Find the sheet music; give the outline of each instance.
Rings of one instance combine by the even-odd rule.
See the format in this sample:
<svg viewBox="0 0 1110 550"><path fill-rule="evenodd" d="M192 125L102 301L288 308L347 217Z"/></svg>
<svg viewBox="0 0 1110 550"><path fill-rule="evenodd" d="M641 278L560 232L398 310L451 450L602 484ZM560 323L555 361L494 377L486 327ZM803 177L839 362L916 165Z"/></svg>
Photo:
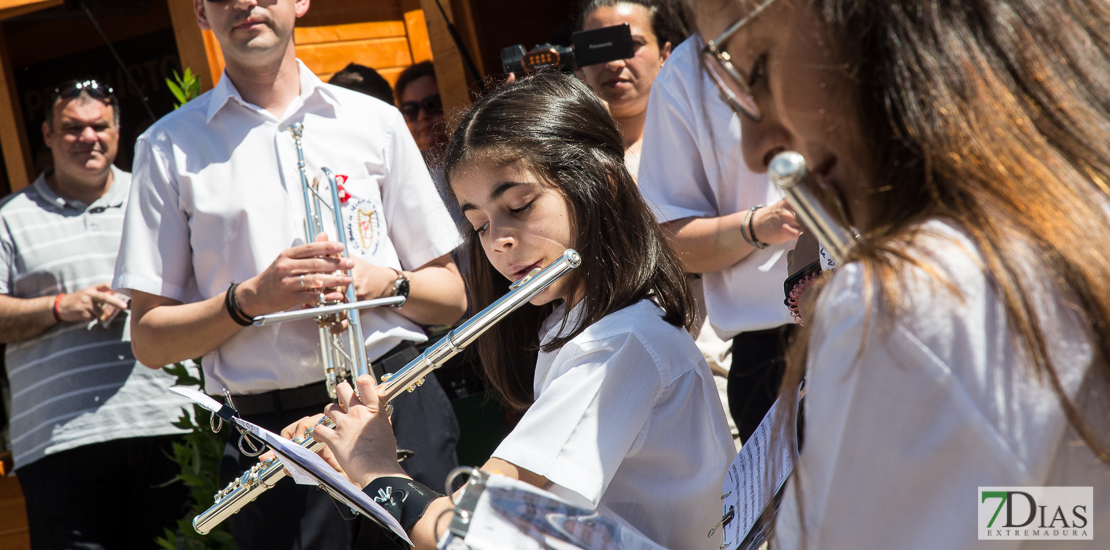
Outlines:
<svg viewBox="0 0 1110 550"><path fill-rule="evenodd" d="M333 497L347 505L352 509L375 520L413 547L412 542L396 519L371 498L335 470L316 454L307 449L254 424L234 416L233 421L266 443L282 460L284 466L298 484L320 486L326 489ZM175 386L169 390L188 398L205 408L215 412L221 410L223 405L202 392L189 387Z"/></svg>
<svg viewBox="0 0 1110 550"><path fill-rule="evenodd" d="M267 444L282 460L283 464L297 483L305 485L323 486L332 496L352 509L375 519L412 546L412 543L405 531L395 518L370 497L340 474L320 457L307 449L243 419L236 417L234 421Z"/></svg>
<svg viewBox="0 0 1110 550"><path fill-rule="evenodd" d="M722 526L724 537L724 549L754 550L763 543L764 538L761 527L752 532L760 517L793 469L791 454L794 439L782 434L773 435L775 414L780 404L777 400L763 419L755 432L745 443L727 471L722 487L722 516L726 516L731 510L734 514L733 519ZM772 443L777 447L771 448Z"/></svg>
<svg viewBox="0 0 1110 550"><path fill-rule="evenodd" d="M477 503L462 547L474 550L530 550L563 549L620 550L664 550L618 517L575 506L549 493L522 482L498 475L492 475L486 482L486 487ZM461 548L457 537L447 536L440 542L441 548Z"/></svg>

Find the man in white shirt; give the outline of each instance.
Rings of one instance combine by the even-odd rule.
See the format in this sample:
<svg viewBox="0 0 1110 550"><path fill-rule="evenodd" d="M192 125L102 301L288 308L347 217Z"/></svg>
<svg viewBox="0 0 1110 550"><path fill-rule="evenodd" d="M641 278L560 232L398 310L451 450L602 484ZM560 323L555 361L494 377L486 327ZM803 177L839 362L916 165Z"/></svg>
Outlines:
<svg viewBox="0 0 1110 550"><path fill-rule="evenodd" d="M709 323L722 339L733 341L732 365L729 372L729 407L743 441L753 432L775 398L781 377L783 346L793 326L782 289L786 275L786 252L792 249L800 229L782 195L765 176L752 172L745 164L740 147L740 118L718 97L718 91L699 66L700 39L695 34L677 47L655 80L649 102L639 174L639 187L689 273L702 273Z"/></svg>
<svg viewBox="0 0 1110 550"><path fill-rule="evenodd" d="M460 238L430 179L419 152L396 109L364 95L322 83L296 59L293 38L294 21L308 11L309 1L193 0L200 27L215 32L227 66L217 87L156 123L137 142L131 207L127 214L114 286L132 295L134 353L148 366L202 355L208 393L229 389L242 416L275 432L303 416L319 413L327 401L315 321L301 321L265 327L242 326L234 317L251 317L315 304L320 290L354 284L360 300L400 294L409 297L403 308L367 310L360 315L367 355L377 369L393 372L417 355L412 344L426 339L419 325L451 324L467 307L462 282L449 254ZM285 482L267 492L232 518L231 527L239 548L347 548L355 540L358 522L347 519L326 493ZM400 447L417 451L404 465L413 476L439 485L454 464L458 427L443 389L431 378L413 394L398 399L394 422ZM304 207L295 145L288 127L298 122L304 125L304 153L309 177L325 165L341 176L345 200L342 208L351 259L338 259L341 246L333 240L304 243ZM221 481L230 481L253 461L239 454L231 437L221 468ZM353 280L335 271L352 268Z"/></svg>

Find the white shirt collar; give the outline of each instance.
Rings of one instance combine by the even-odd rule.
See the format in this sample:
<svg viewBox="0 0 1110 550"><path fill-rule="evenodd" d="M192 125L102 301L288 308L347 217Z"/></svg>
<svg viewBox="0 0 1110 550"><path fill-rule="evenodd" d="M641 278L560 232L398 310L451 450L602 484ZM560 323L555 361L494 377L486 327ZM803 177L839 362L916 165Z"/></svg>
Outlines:
<svg viewBox="0 0 1110 550"><path fill-rule="evenodd" d="M286 117L291 113L299 110L318 90L323 100L338 107L340 103L338 97L310 70L297 58L300 81L300 94L287 110ZM230 99L234 99L242 105L261 112L266 111L244 100L228 76L226 67L218 83L213 89L207 113L206 122L210 123L216 114L227 104Z"/></svg>

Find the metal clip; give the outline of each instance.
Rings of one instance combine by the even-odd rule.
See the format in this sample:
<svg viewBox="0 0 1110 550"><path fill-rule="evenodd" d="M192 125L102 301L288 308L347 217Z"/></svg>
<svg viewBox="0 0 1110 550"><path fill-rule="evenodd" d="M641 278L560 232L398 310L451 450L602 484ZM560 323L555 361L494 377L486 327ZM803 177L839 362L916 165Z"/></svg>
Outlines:
<svg viewBox="0 0 1110 550"><path fill-rule="evenodd" d="M728 511L722 518L709 532L707 536L709 538L713 537L717 530L725 526L732 521L735 516L735 511L733 506L730 506Z"/></svg>

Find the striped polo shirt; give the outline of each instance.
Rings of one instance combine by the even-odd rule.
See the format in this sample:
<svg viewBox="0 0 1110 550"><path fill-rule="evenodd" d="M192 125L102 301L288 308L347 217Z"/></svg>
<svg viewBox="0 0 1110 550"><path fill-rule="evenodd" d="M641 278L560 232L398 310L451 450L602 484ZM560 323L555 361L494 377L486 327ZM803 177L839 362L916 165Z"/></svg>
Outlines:
<svg viewBox="0 0 1110 550"><path fill-rule="evenodd" d="M5 359L12 392L10 434L16 470L46 455L86 445L118 439L182 433L170 424L179 418L186 401L165 391L175 380L160 370L148 369L135 360L130 347L129 312L123 312L107 328L82 322L58 324L28 340L7 344ZM102 283L110 283L119 246L124 212L131 181L130 174L113 167L113 183L106 194L90 205L61 198L50 189L43 174L32 185L0 202L0 294L25 299L73 292Z"/></svg>

